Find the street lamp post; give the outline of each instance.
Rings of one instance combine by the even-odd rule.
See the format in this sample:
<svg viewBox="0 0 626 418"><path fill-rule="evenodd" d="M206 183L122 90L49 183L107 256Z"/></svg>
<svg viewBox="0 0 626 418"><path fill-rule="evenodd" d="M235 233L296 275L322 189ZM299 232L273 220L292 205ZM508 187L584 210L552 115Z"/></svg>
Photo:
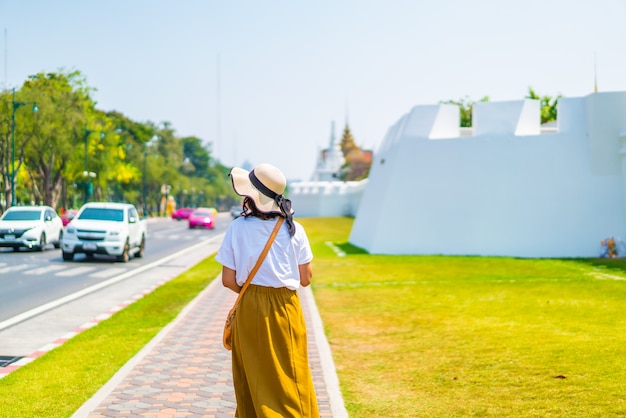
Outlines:
<svg viewBox="0 0 626 418"><path fill-rule="evenodd" d="M143 214L144 218L148 218L147 195L147 183L146 179L147 171L147 160L148 148L154 141L158 139L155 134L148 142L144 143L143 148L143 153L144 159L143 164L142 187L143 210Z"/></svg>
<svg viewBox="0 0 626 418"><path fill-rule="evenodd" d="M12 95L12 125L11 148L11 191L12 199L11 206L16 206L16 197L15 180L16 176L15 163L15 117L16 111L20 106L29 104L33 104L32 112L38 112L37 102L23 102L15 100L15 88L13 88Z"/></svg>
<svg viewBox="0 0 626 418"><path fill-rule="evenodd" d="M84 142L84 153L85 163L84 161L85 169L83 173L84 180L84 184L83 187L84 189L84 203L85 205L88 201L88 183L87 179L88 173L88 139L90 133L91 133L90 129L85 131Z"/></svg>
<svg viewBox="0 0 626 418"><path fill-rule="evenodd" d="M143 156L144 156L143 166L142 185L142 193L143 209L143 213L144 219L148 217L147 209L146 194L146 178L147 166L146 168L147 162L147 148L144 144Z"/></svg>
<svg viewBox="0 0 626 418"><path fill-rule="evenodd" d="M84 201L85 205L88 201L89 195L89 186L92 182L88 178L96 178L96 172L89 172L88 151L88 142L89 136L93 131L88 129L85 130L84 143L85 165L85 170L83 171L84 183ZM104 137L104 133L100 132L100 138Z"/></svg>

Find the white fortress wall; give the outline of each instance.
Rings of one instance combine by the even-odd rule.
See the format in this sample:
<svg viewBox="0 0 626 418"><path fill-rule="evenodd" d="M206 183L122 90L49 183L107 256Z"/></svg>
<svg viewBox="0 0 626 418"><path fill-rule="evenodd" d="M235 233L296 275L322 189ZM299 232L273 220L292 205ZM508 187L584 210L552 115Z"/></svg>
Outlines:
<svg viewBox="0 0 626 418"><path fill-rule="evenodd" d="M383 153L388 150L392 148L399 140L405 124L408 118L408 115L404 115L393 125L389 128L379 148L378 153Z"/></svg>
<svg viewBox="0 0 626 418"><path fill-rule="evenodd" d="M368 181L367 179L360 181L325 181L295 182L289 184L289 197L292 201L296 217L321 217L344 216L355 216L364 190Z"/></svg>
<svg viewBox="0 0 626 418"><path fill-rule="evenodd" d="M589 135L594 140L590 142L591 164L593 173L599 175L613 175L621 172L621 162L619 156L619 152L621 145L618 139L619 135L626 127L624 120L626 117L626 93L608 93L588 96L586 104L586 118L589 129ZM621 124L619 121L618 115L621 116Z"/></svg>
<svg viewBox="0 0 626 418"><path fill-rule="evenodd" d="M562 98L559 102L558 133L540 135L539 102L531 100L477 103L474 108L474 136L459 137L458 118L432 116L446 113L449 105L417 106L392 127L385 140L390 146L382 148L373 164L350 237L350 242L373 253L390 254L450 254L501 255L527 257L592 257L598 255L601 240L610 236L626 236L626 203L622 165L620 134L626 131L626 93L597 93L584 98ZM439 132L456 132L443 140ZM433 129L429 129L424 121L431 121Z"/></svg>

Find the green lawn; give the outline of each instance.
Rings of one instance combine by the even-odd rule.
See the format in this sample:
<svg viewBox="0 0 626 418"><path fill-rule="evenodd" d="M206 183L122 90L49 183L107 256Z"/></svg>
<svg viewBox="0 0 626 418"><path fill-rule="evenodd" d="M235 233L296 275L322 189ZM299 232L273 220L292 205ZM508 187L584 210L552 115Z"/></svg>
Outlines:
<svg viewBox="0 0 626 418"><path fill-rule="evenodd" d="M626 316L623 305L626 298L626 272L623 260L576 260L520 259L496 257L376 256L347 251L347 256L338 258L324 242L345 242L352 222L348 219L306 220L302 221L309 230L315 243L314 292L333 353L346 406L352 417L372 417L559 416L602 417L626 414Z"/></svg>
<svg viewBox="0 0 626 418"><path fill-rule="evenodd" d="M347 218L299 219L306 228L315 254L313 290L330 343L346 406L351 417L601 417L626 415L626 315L622 306L626 295L626 265L623 260L571 260L425 256L373 256L347 244L352 220ZM220 267L211 257L121 312L0 381L0 417L64 417L72 414L218 274ZM335 252L337 247L347 254L342 257Z"/></svg>

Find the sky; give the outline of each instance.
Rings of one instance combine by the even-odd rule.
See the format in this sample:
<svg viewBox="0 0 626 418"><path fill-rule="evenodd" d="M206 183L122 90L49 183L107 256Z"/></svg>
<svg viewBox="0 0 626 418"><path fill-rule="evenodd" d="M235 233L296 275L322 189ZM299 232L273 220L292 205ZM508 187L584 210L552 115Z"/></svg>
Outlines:
<svg viewBox="0 0 626 418"><path fill-rule="evenodd" d="M539 95L578 97L593 94L596 79L599 91L626 91L626 0L318 0L314 1L278 0L131 0L83 1L77 0L0 0L0 26L3 49L0 88L19 88L28 76L40 72L79 71L84 75L100 110L115 110L138 122L170 123L178 136L197 136L211 149L211 155L227 167L270 163L280 167L289 180L310 180L320 150L329 146L332 121L338 141L347 122L358 146L376 151L389 127L416 105L435 104L443 100L479 100L487 95L492 101L522 100L531 86Z"/></svg>

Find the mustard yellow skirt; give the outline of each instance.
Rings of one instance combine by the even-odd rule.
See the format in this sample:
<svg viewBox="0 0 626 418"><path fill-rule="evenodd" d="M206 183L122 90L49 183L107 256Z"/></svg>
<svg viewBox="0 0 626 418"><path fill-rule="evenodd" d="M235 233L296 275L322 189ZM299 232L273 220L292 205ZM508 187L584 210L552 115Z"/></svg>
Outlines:
<svg viewBox="0 0 626 418"><path fill-rule="evenodd" d="M241 418L264 417L320 417L311 372L309 367L306 328L298 293L286 288L273 288L250 285L241 299L232 327L232 359L233 377L237 406L235 416Z"/></svg>

